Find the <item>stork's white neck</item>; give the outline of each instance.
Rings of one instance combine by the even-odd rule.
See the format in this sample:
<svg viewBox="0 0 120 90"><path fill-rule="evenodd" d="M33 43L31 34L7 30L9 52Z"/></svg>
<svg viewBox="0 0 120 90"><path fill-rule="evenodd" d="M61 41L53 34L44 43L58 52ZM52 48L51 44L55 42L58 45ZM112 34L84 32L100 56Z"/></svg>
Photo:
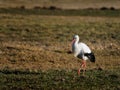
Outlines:
<svg viewBox="0 0 120 90"><path fill-rule="evenodd" d="M77 44L79 43L79 39L78 37L75 41L76 45Z"/></svg>

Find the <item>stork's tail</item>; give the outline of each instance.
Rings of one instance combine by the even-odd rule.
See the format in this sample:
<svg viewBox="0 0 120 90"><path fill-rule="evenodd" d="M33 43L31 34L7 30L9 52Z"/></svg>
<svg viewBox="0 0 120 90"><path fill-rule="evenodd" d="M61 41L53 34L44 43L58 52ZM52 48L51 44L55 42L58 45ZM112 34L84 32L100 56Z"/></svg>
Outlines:
<svg viewBox="0 0 120 90"><path fill-rule="evenodd" d="M88 57L91 62L95 62L95 57L94 53L90 52L92 53L85 53L84 55Z"/></svg>

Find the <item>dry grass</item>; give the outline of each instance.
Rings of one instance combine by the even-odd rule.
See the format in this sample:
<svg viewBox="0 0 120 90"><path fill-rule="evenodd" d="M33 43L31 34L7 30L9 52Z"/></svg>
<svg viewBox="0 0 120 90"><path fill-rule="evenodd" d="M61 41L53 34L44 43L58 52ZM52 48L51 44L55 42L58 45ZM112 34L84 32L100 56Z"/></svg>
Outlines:
<svg viewBox="0 0 120 90"><path fill-rule="evenodd" d="M113 38L109 36L109 31L105 30L110 28L110 32L116 35L119 35L119 29L118 31L120 21L119 18L111 18L103 17L105 18L97 17L83 17L79 16L75 17L55 16L37 16L37 18L33 15L25 16L19 15L12 17L12 16L8 14L8 15L1 14L1 23L0 21L1 27L0 36L1 40L1 44L0 59L1 59L0 68L3 69L5 68L10 69L40 70L57 69L75 69L79 68L79 64L76 57L75 59L72 54L70 54L66 53L70 50L70 48L69 44L72 39L72 35L77 34L81 35L80 36L82 41L88 44L90 47L95 53L97 59L96 64L91 64L93 63L88 62L88 68L99 68L95 65L99 64L102 68L106 69L110 69L119 68L120 63L119 62L119 58L118 58L120 53L119 51L120 47L119 46L119 42L118 38ZM87 29L91 31L95 35L89 36L90 32L86 33L87 37L82 35ZM110 27L105 25L112 25L111 28ZM102 31L99 31L99 27L100 29ZM105 37L105 40L102 39ZM118 33L113 33L116 32Z"/></svg>
<svg viewBox="0 0 120 90"><path fill-rule="evenodd" d="M25 6L27 8L32 8L36 6L42 7L45 6L45 7L54 6L59 7L65 9L77 9L81 8L79 9L88 8L96 8L107 7L111 7L120 8L120 4L119 6L120 1L118 0L96 0L98 1L94 0L63 0L65 1L57 0L28 0L30 1L24 0L1 0L0 3L0 7L18 7Z"/></svg>
<svg viewBox="0 0 120 90"><path fill-rule="evenodd" d="M66 53L68 52L68 47L67 49L64 45L63 48L60 46L53 46L37 45L29 45L28 43L4 42L2 47L1 48L0 57L1 55L1 60L0 67L1 69L24 70L44 70L42 71L52 69L56 70L65 69L66 69L70 70L79 68L80 62L82 61L78 61L78 59L73 57L73 56L74 55ZM118 62L119 60L119 56L113 55L109 55L110 52L101 51L99 52L94 50L96 55L96 60L97 58L96 64L91 64L93 63L88 62L88 69L96 68L96 69L100 67L107 70L108 69L115 69L119 68L120 63Z"/></svg>

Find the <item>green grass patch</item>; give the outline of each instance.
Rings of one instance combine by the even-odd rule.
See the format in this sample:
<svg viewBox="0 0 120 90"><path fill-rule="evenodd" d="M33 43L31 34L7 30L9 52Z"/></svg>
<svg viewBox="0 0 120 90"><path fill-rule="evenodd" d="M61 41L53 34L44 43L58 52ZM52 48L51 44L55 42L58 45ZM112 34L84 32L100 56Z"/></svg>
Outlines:
<svg viewBox="0 0 120 90"><path fill-rule="evenodd" d="M89 90L94 89L98 90L102 88L102 90L106 90L107 89L112 90L116 90L120 89L119 85L120 83L120 76L118 71L116 72L108 71L90 70L86 71L86 76L78 76L77 74L77 70L68 71L64 70L50 70L45 72L39 71L36 73L37 72L32 72L14 71L0 71L0 89L45 89L54 90L58 89L67 90L74 90L78 89L87 90L85 89Z"/></svg>
<svg viewBox="0 0 120 90"><path fill-rule="evenodd" d="M72 36L75 34L79 34L81 39L82 40L84 41L85 40L96 43L97 42L96 40L104 42L115 41L119 43L120 37L120 33L119 29L120 27L120 23L114 23L110 22L104 23L94 22L90 23L92 22L87 23L85 22L74 24L66 24L62 25L56 24L47 24L41 25L44 23L40 22L35 21L29 21L34 23L36 23L31 25L31 24L26 22L26 21L20 25L19 24L19 20L15 23L19 25L13 25L5 24L5 26L0 26L0 33L4 34L1 36L0 40L10 40L17 41L15 40L24 41L46 41L46 40L54 42L64 42L68 40L68 41L72 40ZM43 22L45 23L47 22ZM39 25L37 24L39 23ZM26 24L28 25L25 25Z"/></svg>
<svg viewBox="0 0 120 90"><path fill-rule="evenodd" d="M120 10L119 9L115 10L108 10L110 9L106 10L92 9L82 9L78 10L80 9L76 10L61 10L57 9L53 10L49 9L28 9L14 8L0 8L0 13L10 14L14 14L29 15L42 15L57 16L96 16L111 17L120 17Z"/></svg>

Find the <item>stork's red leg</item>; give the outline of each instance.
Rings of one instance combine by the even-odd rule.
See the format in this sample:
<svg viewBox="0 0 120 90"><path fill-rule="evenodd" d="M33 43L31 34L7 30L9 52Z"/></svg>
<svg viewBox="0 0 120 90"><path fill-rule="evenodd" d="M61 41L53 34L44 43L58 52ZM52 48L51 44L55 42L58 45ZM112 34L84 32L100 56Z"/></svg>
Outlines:
<svg viewBox="0 0 120 90"><path fill-rule="evenodd" d="M79 68L78 71L78 75L80 75L80 72L81 68Z"/></svg>
<svg viewBox="0 0 120 90"><path fill-rule="evenodd" d="M86 62L87 61L83 60L81 66L78 70L78 75L80 75L81 68L82 70L83 68L85 73L86 63Z"/></svg>
<svg viewBox="0 0 120 90"><path fill-rule="evenodd" d="M83 76L85 74L86 66L86 61L84 59L83 71Z"/></svg>

